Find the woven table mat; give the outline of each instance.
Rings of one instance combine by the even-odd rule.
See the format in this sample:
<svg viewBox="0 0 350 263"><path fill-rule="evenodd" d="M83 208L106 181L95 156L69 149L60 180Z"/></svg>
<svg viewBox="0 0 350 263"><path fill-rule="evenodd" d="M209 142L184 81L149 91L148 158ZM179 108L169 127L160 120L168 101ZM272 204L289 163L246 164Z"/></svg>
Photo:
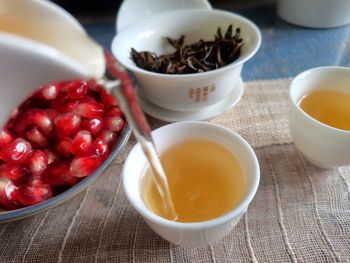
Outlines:
<svg viewBox="0 0 350 263"><path fill-rule="evenodd" d="M102 177L85 191L60 206L24 220L0 225L0 262L349 262L350 250L350 168L346 167L332 170L324 170L309 164L295 148L289 133L288 124L288 102L287 95L290 79L268 81L258 81L245 83L245 93L241 101L232 109L224 114L210 120L234 130L241 134L254 148L261 166L261 180L258 191L246 214L232 232L222 240L210 246L196 249L187 249L170 244L159 237L152 231L129 204L122 188L120 174L125 157L135 142L132 138L119 157ZM151 125L154 129L166 123L150 118Z"/></svg>

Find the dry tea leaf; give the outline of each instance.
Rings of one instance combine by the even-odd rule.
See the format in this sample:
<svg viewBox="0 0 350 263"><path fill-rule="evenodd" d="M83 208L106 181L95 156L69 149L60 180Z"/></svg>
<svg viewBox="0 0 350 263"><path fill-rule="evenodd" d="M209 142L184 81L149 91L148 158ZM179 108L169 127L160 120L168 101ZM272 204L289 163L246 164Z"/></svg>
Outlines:
<svg viewBox="0 0 350 263"><path fill-rule="evenodd" d="M188 45L184 45L185 36L183 35L178 39L166 38L169 44L177 50L170 54L157 56L157 54L147 51L138 52L133 47L130 52L131 58L138 67L150 71L167 74L186 74L204 72L216 69L224 66L236 60L240 55L241 48L243 45L243 41L240 37L240 28L237 28L233 34L233 26L230 25L223 36L220 28L218 28L214 40L210 41L199 40L199 41Z"/></svg>

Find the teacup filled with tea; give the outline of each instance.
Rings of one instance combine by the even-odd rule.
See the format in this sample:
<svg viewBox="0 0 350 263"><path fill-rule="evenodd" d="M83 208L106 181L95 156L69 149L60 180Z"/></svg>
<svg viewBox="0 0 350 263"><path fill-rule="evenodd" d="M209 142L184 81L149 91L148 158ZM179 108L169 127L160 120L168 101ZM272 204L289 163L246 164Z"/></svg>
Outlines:
<svg viewBox="0 0 350 263"><path fill-rule="evenodd" d="M123 183L125 191L130 202L155 232L170 242L187 247L198 247L210 244L220 239L231 231L247 208L255 194L259 181L259 166L258 161L253 151L247 142L237 134L221 126L209 123L193 121L189 122L180 122L164 126L152 132L153 138L158 151L168 182L171 197L175 211L175 217L170 216L153 179L152 174L140 145L136 145L132 150L126 160L123 172Z"/></svg>
<svg viewBox="0 0 350 263"><path fill-rule="evenodd" d="M328 168L350 165L350 68L336 67L321 67L308 70L302 73L295 78L290 86L289 94L291 102L290 127L296 148L301 151L308 160L319 167Z"/></svg>

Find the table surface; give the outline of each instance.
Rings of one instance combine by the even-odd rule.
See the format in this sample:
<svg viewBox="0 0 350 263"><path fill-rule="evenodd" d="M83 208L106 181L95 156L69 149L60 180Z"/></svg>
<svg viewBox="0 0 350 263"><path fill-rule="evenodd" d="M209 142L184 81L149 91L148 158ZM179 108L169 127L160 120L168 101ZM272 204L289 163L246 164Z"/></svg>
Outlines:
<svg viewBox="0 0 350 263"><path fill-rule="evenodd" d="M275 13L275 5L268 4L255 7L231 9L225 4L225 8L248 17L257 24L262 33L262 44L260 50L245 66L242 74L245 82L245 94L241 102L229 112L210 120L234 130L241 134L253 147L257 154L261 167L261 182L256 196L244 217L231 234L221 241L205 248L193 249L186 249L167 243L154 234L129 205L122 190L119 175L127 153L136 142L132 138L120 158L114 162L107 173L86 191L58 207L24 220L0 225L0 262L268 262L350 262L350 169L346 167L332 170L322 170L307 163L294 147L288 130L288 120L287 89L292 77L309 68L321 66L350 66L350 25L333 29L311 29L294 26L279 19ZM83 24L89 34L108 49L115 34L114 18L103 21ZM153 128L166 124L151 118L150 122Z"/></svg>

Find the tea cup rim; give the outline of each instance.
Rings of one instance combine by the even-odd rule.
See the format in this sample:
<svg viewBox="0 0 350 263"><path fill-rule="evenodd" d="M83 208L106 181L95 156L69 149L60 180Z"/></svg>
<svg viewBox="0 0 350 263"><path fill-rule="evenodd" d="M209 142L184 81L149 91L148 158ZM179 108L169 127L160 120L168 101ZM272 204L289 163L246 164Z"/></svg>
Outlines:
<svg viewBox="0 0 350 263"><path fill-rule="evenodd" d="M295 77L293 79L289 87L288 96L290 101L294 108L308 120L315 124L319 127L330 131L348 136L350 136L350 131L345 130L330 126L314 118L305 112L300 106L292 94L293 90L296 85L296 83L306 76L307 75L322 71L341 71L348 72L349 76L349 80L350 78L350 68L338 66L324 66L320 67L317 67L306 70L300 73ZM305 94L303 93L303 96L307 95Z"/></svg>
<svg viewBox="0 0 350 263"><path fill-rule="evenodd" d="M126 184L125 175L126 177L125 169L127 162L126 161L122 171L123 183L123 187L128 199L132 205L142 216L156 224L171 229L184 229L182 230L191 229L198 229L209 228L213 226L219 225L229 221L241 214L244 213L253 199L257 191L260 180L260 169L258 160L251 146L237 133L227 128L217 124L201 121L185 121L168 124L153 131L154 132L166 126L193 125L211 126L232 137L239 141L243 145L249 156L253 165L254 173L254 179L251 187L247 189L247 193L241 201L232 209L228 212L218 217L209 220L197 222L179 222L166 219L153 213L145 204L141 207L135 202ZM141 150L140 144L136 144L128 154L131 155L136 151Z"/></svg>

